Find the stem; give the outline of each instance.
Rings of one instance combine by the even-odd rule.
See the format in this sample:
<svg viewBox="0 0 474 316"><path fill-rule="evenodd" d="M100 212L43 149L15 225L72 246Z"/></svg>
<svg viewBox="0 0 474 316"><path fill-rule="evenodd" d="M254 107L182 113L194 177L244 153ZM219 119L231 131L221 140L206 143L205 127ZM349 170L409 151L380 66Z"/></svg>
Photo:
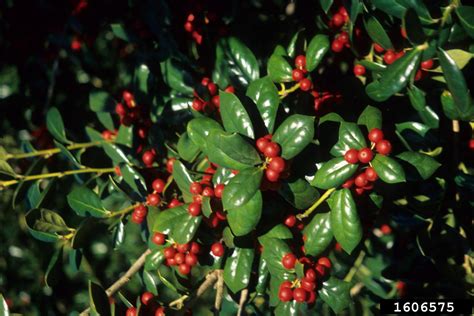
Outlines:
<svg viewBox="0 0 474 316"><path fill-rule="evenodd" d="M7 187L17 184L23 181L32 181L41 179L54 178L59 178L70 175L86 173L100 173L98 174L107 173L111 173L115 171L115 168L85 168L81 169L75 170L70 170L62 172L57 172L42 174L35 175L21 176L21 178L16 180L0 181L0 191Z"/></svg>
<svg viewBox="0 0 474 316"><path fill-rule="evenodd" d="M301 84L297 83L289 89L287 91L283 83L281 86L282 86L282 89L278 91L280 98L281 99L285 98L287 95L299 89Z"/></svg>
<svg viewBox="0 0 474 316"><path fill-rule="evenodd" d="M248 295L248 291L249 292L247 288L246 288L242 290L240 298L238 311L237 316L241 316L243 311L243 308L247 299Z"/></svg>
<svg viewBox="0 0 474 316"><path fill-rule="evenodd" d="M224 283L223 270L216 270L217 274L216 292L215 303L214 305L215 311L220 311L222 303L224 288Z"/></svg>
<svg viewBox="0 0 474 316"><path fill-rule="evenodd" d="M34 157L39 156L43 156L48 157L50 156L61 152L61 149L57 148L50 148L52 149L48 149L31 152L27 153L11 154L7 154L6 156L6 160L15 159L21 159ZM98 141L82 143L78 143L70 145L66 147L69 150L81 149L86 148L102 145L103 143L110 142L105 140L103 141Z"/></svg>
<svg viewBox="0 0 474 316"><path fill-rule="evenodd" d="M126 272L126 273L121 277L106 290L106 293L108 297L112 296L115 293L123 286L130 281L131 278L141 269L145 262L146 257L151 253L151 249L147 249L133 264ZM80 316L90 315L89 314L90 307L86 309L82 312L81 312Z"/></svg>
<svg viewBox="0 0 474 316"><path fill-rule="evenodd" d="M350 282L356 273L359 269L364 259L366 254L362 249L357 258L354 262L353 266L348 273L344 279L344 281L349 282Z"/></svg>
<svg viewBox="0 0 474 316"><path fill-rule="evenodd" d="M307 217L321 204L332 194L332 192L336 190L336 188L331 188L326 191L315 203L302 214L297 215L297 218L300 220Z"/></svg>
<svg viewBox="0 0 474 316"><path fill-rule="evenodd" d="M142 203L138 203L131 205L121 210L115 212L111 212L108 216L109 218L113 217L120 216L124 215L132 211L136 207L140 205Z"/></svg>

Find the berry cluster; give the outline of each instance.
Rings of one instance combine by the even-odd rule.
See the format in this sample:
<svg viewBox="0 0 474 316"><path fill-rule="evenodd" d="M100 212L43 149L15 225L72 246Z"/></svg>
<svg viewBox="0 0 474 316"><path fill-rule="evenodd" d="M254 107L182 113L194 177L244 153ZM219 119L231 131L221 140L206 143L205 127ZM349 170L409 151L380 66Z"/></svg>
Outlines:
<svg viewBox="0 0 474 316"><path fill-rule="evenodd" d="M141 295L140 300L142 304L143 304L141 310L140 314L142 314L143 310L143 306L145 306L147 311L154 312L154 316L165 316L165 310L164 306L160 306L157 300L155 299L157 298L153 293L149 292L145 292ZM137 308L132 306L128 308L125 315L128 316L137 316L138 312Z"/></svg>
<svg viewBox="0 0 474 316"><path fill-rule="evenodd" d="M201 84L202 88L194 91L194 98L192 103L192 107L195 111L202 112L209 114L219 110L220 106L220 98L218 93L219 87L207 77L202 77ZM233 93L235 89L231 86L229 86L223 91Z"/></svg>
<svg viewBox="0 0 474 316"><path fill-rule="evenodd" d="M280 178L284 178L288 177L288 173L286 161L280 157L281 147L276 143L271 141L272 135L269 134L259 138L256 142L257 149L266 157L265 168L265 177L269 182L276 183Z"/></svg>
<svg viewBox="0 0 474 316"><path fill-rule="evenodd" d="M192 267L198 263L198 259L197 255L201 252L201 246L196 242L192 242L185 244L174 244L162 250L166 261L166 265L171 266L176 266L179 273L183 275L188 275L191 271ZM159 242L162 242L163 236L153 237L153 242L155 242L155 238L157 238Z"/></svg>
<svg viewBox="0 0 474 316"><path fill-rule="evenodd" d="M161 202L160 194L163 192L166 185L165 181L160 178L156 178L152 183L153 192L147 195L146 204L153 207L159 206ZM132 218L131 218L134 223L141 224L146 217L148 212L148 208L144 204L140 204L134 208L134 210L132 214Z"/></svg>
<svg viewBox="0 0 474 316"><path fill-rule="evenodd" d="M189 14L186 21L184 25L184 28L186 32L190 33L195 42L200 45L202 42L202 32L199 28L195 27L195 20L196 18L194 14Z"/></svg>
<svg viewBox="0 0 474 316"><path fill-rule="evenodd" d="M374 128L369 132L368 137L372 144L372 148L365 148L358 150L353 148L346 151L344 158L348 163L353 164L360 163L369 165L374 156L372 149L375 148L378 153L382 155L388 155L391 151L392 147L390 142L384 139L383 131L377 128ZM341 187L350 188L355 184L357 193L361 194L365 191L373 189L373 185L371 182L377 181L378 176L374 168L369 166L364 169L356 176L346 181Z"/></svg>
<svg viewBox="0 0 474 316"><path fill-rule="evenodd" d="M349 20L349 16L346 9L342 6L340 6L336 13L335 12L329 22L329 26L333 29L339 30L344 27L344 26ZM342 51L346 47L350 47L349 39L349 35L346 31L342 31L336 35L331 44L331 48L333 52L338 53Z"/></svg>
<svg viewBox="0 0 474 316"><path fill-rule="evenodd" d="M313 304L316 300L317 283L321 281L326 276L327 276L332 266L331 261L326 257L321 258L315 263L308 258L304 257L299 259L299 262L304 265L305 273L301 279L297 279L292 282L288 280L285 281L280 285L278 294L279 298L282 302L288 302L292 300L301 303L306 302L309 304ZM298 260L294 254L288 253L282 257L282 264L284 268L291 270L295 268L296 263Z"/></svg>

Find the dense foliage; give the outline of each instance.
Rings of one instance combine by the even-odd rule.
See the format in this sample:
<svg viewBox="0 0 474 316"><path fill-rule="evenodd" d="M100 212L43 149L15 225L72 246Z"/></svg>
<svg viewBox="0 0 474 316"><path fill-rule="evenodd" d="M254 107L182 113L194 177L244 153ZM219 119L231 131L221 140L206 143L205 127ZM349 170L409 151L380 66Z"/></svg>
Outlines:
<svg viewBox="0 0 474 316"><path fill-rule="evenodd" d="M0 147L0 316L10 312L39 315L87 313L105 315L245 314L254 315L370 315L378 313L380 299L401 297L472 298L474 291L472 216L474 199L474 104L469 89L473 84L474 8L458 0L236 1L189 0L169 1L6 1L0 2L0 108L2 113Z"/></svg>

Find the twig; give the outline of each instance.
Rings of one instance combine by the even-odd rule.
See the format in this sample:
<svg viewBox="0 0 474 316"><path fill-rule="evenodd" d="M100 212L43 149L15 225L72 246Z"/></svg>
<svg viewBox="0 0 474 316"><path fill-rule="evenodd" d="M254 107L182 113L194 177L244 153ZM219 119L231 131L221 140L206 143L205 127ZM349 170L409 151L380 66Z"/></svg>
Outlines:
<svg viewBox="0 0 474 316"><path fill-rule="evenodd" d="M151 249L147 249L130 267L123 276L122 276L105 291L108 297L112 296L115 293L123 286L130 281L133 276L142 268L145 263L146 257L151 253ZM90 308L88 308L82 312L81 312L80 316L84 316L89 315Z"/></svg>
<svg viewBox="0 0 474 316"><path fill-rule="evenodd" d="M241 316L242 314L243 308L247 299L248 295L248 289L246 288L242 290L241 293L238 310L237 316Z"/></svg>
<svg viewBox="0 0 474 316"><path fill-rule="evenodd" d="M299 220L300 220L307 217L321 204L337 189L335 188L331 188L326 191L314 204L303 213L296 216Z"/></svg>
<svg viewBox="0 0 474 316"><path fill-rule="evenodd" d="M184 302L188 299L192 298L186 305L190 306L196 299L200 297L217 281L218 277L218 270L214 270L207 275L204 282L201 284L194 295L184 295L169 304L169 307L176 307L176 309L181 309L185 306Z"/></svg>
<svg viewBox="0 0 474 316"><path fill-rule="evenodd" d="M218 312L221 308L223 296L224 289L224 285L223 270L219 269L221 270L216 270L217 274L216 292L215 303L214 307L216 312Z"/></svg>

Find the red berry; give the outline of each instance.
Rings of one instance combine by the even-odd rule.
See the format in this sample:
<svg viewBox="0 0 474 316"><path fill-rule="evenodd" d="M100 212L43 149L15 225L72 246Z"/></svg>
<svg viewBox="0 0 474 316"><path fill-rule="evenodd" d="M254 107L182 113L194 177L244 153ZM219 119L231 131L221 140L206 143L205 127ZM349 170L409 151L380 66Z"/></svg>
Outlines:
<svg viewBox="0 0 474 316"><path fill-rule="evenodd" d="M147 208L145 205L141 204L134 208L134 213L138 215L137 216L141 217L145 217L147 214L148 209Z"/></svg>
<svg viewBox="0 0 474 316"><path fill-rule="evenodd" d="M298 82L301 81L304 77L304 72L300 69L293 69L292 74L292 76L293 80Z"/></svg>
<svg viewBox="0 0 474 316"><path fill-rule="evenodd" d="M324 277L326 274L327 273L326 268L325 266L318 264L317 263L314 267L316 273L318 278Z"/></svg>
<svg viewBox="0 0 474 316"><path fill-rule="evenodd" d="M131 307L129 308L128 308L126 312L126 316L137 316L137 309L135 307Z"/></svg>
<svg viewBox="0 0 474 316"><path fill-rule="evenodd" d="M396 55L395 54L392 50L388 50L384 55L383 58L385 63L389 65L393 63L396 59Z"/></svg>
<svg viewBox="0 0 474 316"><path fill-rule="evenodd" d="M315 285L314 281L308 279L304 277L304 278L301 279L301 287L305 290L309 292L314 291L316 287L316 283Z"/></svg>
<svg viewBox="0 0 474 316"><path fill-rule="evenodd" d="M200 253L200 249L201 249L199 244L196 242L192 242L190 248L190 250L189 251L194 254L198 254Z"/></svg>
<svg viewBox="0 0 474 316"><path fill-rule="evenodd" d="M104 130L101 134L103 139L107 140L111 140L113 135L113 133L112 132L108 130Z"/></svg>
<svg viewBox="0 0 474 316"><path fill-rule="evenodd" d="M214 195L214 190L210 187L205 187L203 190L203 191L202 195L208 197L213 197Z"/></svg>
<svg viewBox="0 0 474 316"><path fill-rule="evenodd" d="M198 99L194 99L192 103L192 108L196 111L202 111L203 107L203 103L202 101Z"/></svg>
<svg viewBox="0 0 474 316"><path fill-rule="evenodd" d="M360 150L358 154L358 158L361 163L368 163L372 160L373 156L373 153L371 149L369 148L364 148Z"/></svg>
<svg viewBox="0 0 474 316"><path fill-rule="evenodd" d="M257 140L256 145L259 151L263 153L265 149L269 142L270 141L266 138L262 137Z"/></svg>
<svg viewBox="0 0 474 316"><path fill-rule="evenodd" d="M365 189L363 188L358 188L360 187L356 188L355 190L358 195L362 195L364 193Z"/></svg>
<svg viewBox="0 0 474 316"><path fill-rule="evenodd" d="M306 57L303 55L298 55L295 59L295 64L296 68L301 70L305 69L306 63Z"/></svg>
<svg viewBox="0 0 474 316"><path fill-rule="evenodd" d="M294 269L297 259L295 255L291 253L287 253L289 254L284 255L282 259L282 265L287 269Z"/></svg>
<svg viewBox="0 0 474 316"><path fill-rule="evenodd" d="M433 59L429 59L424 61L421 63L421 68L424 69L430 69L432 68L434 64Z"/></svg>
<svg viewBox="0 0 474 316"><path fill-rule="evenodd" d="M223 91L230 93L234 93L235 91L234 87L233 86L229 86Z"/></svg>
<svg viewBox="0 0 474 316"><path fill-rule="evenodd" d="M327 269L331 269L332 268L332 264L329 258L325 257L322 257L318 259L317 264L320 265L321 265L327 268Z"/></svg>
<svg viewBox="0 0 474 316"><path fill-rule="evenodd" d="M213 96L217 94L217 85L215 83L211 82L210 82L207 87L209 92L211 96Z"/></svg>
<svg viewBox="0 0 474 316"><path fill-rule="evenodd" d="M166 167L169 174L170 172L170 175L173 171L173 167L174 163L176 160L176 158L169 158L166 163Z"/></svg>
<svg viewBox="0 0 474 316"><path fill-rule="evenodd" d="M397 52L395 55L396 59L395 60L399 59L405 55L405 52L403 51L399 51L401 52Z"/></svg>
<svg viewBox="0 0 474 316"><path fill-rule="evenodd" d="M192 32L194 30L193 25L191 22L187 21L184 25L184 30L185 28L186 32Z"/></svg>
<svg viewBox="0 0 474 316"><path fill-rule="evenodd" d="M282 289L281 287L278 294L280 301L285 302L291 301L293 298L293 293L292 289L287 287L283 287Z"/></svg>
<svg viewBox="0 0 474 316"><path fill-rule="evenodd" d="M469 148L470 150L474 150L474 139L470 139L469 144Z"/></svg>
<svg viewBox="0 0 474 316"><path fill-rule="evenodd" d="M192 268L188 265L184 263L182 264L180 264L178 268L179 273L183 275L188 275L190 273L191 269Z"/></svg>
<svg viewBox="0 0 474 316"><path fill-rule="evenodd" d="M196 255L192 253L188 253L185 258L185 263L190 266L193 266L198 263L197 262L198 260Z"/></svg>
<svg viewBox="0 0 474 316"><path fill-rule="evenodd" d="M214 193L215 197L220 198L222 198L223 191L225 187L225 185L223 184L219 184L217 185L216 185L214 189Z"/></svg>
<svg viewBox="0 0 474 316"><path fill-rule="evenodd" d="M165 308L162 306L158 308L155 312L154 316L165 316Z"/></svg>
<svg viewBox="0 0 474 316"><path fill-rule="evenodd" d="M183 263L184 263L185 259L185 254L180 252L179 252L175 254L174 259L177 265L179 265Z"/></svg>
<svg viewBox="0 0 474 316"><path fill-rule="evenodd" d="M142 304L147 305L150 301L151 300L154 298L154 294L150 292L144 292L141 296L141 300Z"/></svg>
<svg viewBox="0 0 474 316"><path fill-rule="evenodd" d="M406 39L407 38L407 34L405 28L401 28L400 30L400 34L401 32L402 37Z"/></svg>
<svg viewBox="0 0 474 316"><path fill-rule="evenodd" d="M356 76L362 76L364 75L366 71L365 67L359 64L357 64L356 66L355 64L353 71Z"/></svg>
<svg viewBox="0 0 474 316"><path fill-rule="evenodd" d="M340 27L345 23L345 19L343 15L339 13L335 13L332 18L332 22L334 26L339 28Z"/></svg>
<svg viewBox="0 0 474 316"><path fill-rule="evenodd" d="M308 281L313 281L313 282L315 281L317 276L315 271L312 269L308 269L305 274L306 279L310 280Z"/></svg>
<svg viewBox="0 0 474 316"><path fill-rule="evenodd" d="M424 75L424 72L420 69L418 69L415 75L414 80L417 81L422 79Z"/></svg>
<svg viewBox="0 0 474 316"><path fill-rule="evenodd" d="M277 172L271 169L266 169L265 172L266 177L268 181L273 182L277 182L280 177L280 173Z"/></svg>
<svg viewBox="0 0 474 316"><path fill-rule="evenodd" d="M391 152L392 148L391 143L387 140L382 140L376 144L376 148L377 152L383 155L387 155Z"/></svg>
<svg viewBox="0 0 474 316"><path fill-rule="evenodd" d="M159 194L161 194L163 191L166 184L165 183L162 179L155 179L152 184L152 187L155 192Z"/></svg>
<svg viewBox="0 0 474 316"><path fill-rule="evenodd" d="M155 153L154 155L152 151L145 151L142 156L142 160L145 165L147 166L151 166L153 163L155 159Z"/></svg>
<svg viewBox="0 0 474 316"><path fill-rule="evenodd" d="M284 281L281 283L279 288L281 289L284 288L290 288L291 290L292 286L292 282L288 280L287 280L285 281Z"/></svg>
<svg viewBox="0 0 474 316"><path fill-rule="evenodd" d="M151 206L158 206L161 201L160 196L157 194L156 194L152 193L154 194L149 194L147 197L147 204Z"/></svg>
<svg viewBox="0 0 474 316"><path fill-rule="evenodd" d="M370 167L368 167L365 171L365 173L367 180L373 182L377 180L378 178L378 176L374 168Z"/></svg>
<svg viewBox="0 0 474 316"><path fill-rule="evenodd" d="M179 200L175 199L172 199L168 205L168 208L172 208L182 205L182 204Z"/></svg>
<svg viewBox="0 0 474 316"><path fill-rule="evenodd" d="M194 195L193 198L193 202L200 204L202 204L202 196L200 195Z"/></svg>
<svg viewBox="0 0 474 316"><path fill-rule="evenodd" d="M117 103L116 108L115 106L115 111L119 116L123 116L126 115L127 111L125 107L124 107L122 103Z"/></svg>
<svg viewBox="0 0 474 316"><path fill-rule="evenodd" d="M157 245L163 245L166 241L166 235L163 234L159 232L155 232L152 237L152 242L156 244Z"/></svg>
<svg viewBox="0 0 474 316"><path fill-rule="evenodd" d="M201 204L194 202L192 203L190 203L188 207L188 212L191 216L196 217L194 216L199 216L201 213Z"/></svg>
<svg viewBox="0 0 474 316"><path fill-rule="evenodd" d="M166 263L168 266L172 266L176 265L176 263L174 257L172 258L166 259Z"/></svg>
<svg viewBox="0 0 474 316"><path fill-rule="evenodd" d="M356 149L348 149L344 155L344 159L349 163L352 164L358 163L359 160L358 155L358 150Z"/></svg>
<svg viewBox="0 0 474 316"><path fill-rule="evenodd" d="M382 140L383 140L384 136L383 131L377 128L372 128L374 129L371 129L368 135L368 138L371 142L376 143Z"/></svg>
<svg viewBox="0 0 474 316"><path fill-rule="evenodd" d="M354 183L354 179L349 179L345 181L342 186L344 188L350 188L352 187Z"/></svg>
<svg viewBox="0 0 474 316"><path fill-rule="evenodd" d="M331 47L332 51L336 53L338 53L342 51L344 47L344 43L341 41L337 39L334 39L332 42Z"/></svg>
<svg viewBox="0 0 474 316"><path fill-rule="evenodd" d="M214 256L220 257L224 255L224 247L221 243L217 242L211 246L211 251Z"/></svg>
<svg viewBox="0 0 474 316"><path fill-rule="evenodd" d="M303 91L309 91L312 87L312 83L309 79L305 78L300 81L300 89Z"/></svg>
<svg viewBox="0 0 474 316"><path fill-rule="evenodd" d="M216 95L212 97L211 101L214 106L219 107L220 107L220 96L218 95Z"/></svg>
<svg viewBox="0 0 474 316"><path fill-rule="evenodd" d="M271 142L269 142L264 149L264 155L269 158L273 158L279 156L280 152L280 147L277 143Z"/></svg>
<svg viewBox="0 0 474 316"><path fill-rule="evenodd" d="M310 291L308 297L306 301L309 304L311 304L315 302L316 300L316 293L314 291Z"/></svg>
<svg viewBox="0 0 474 316"><path fill-rule="evenodd" d="M295 226L297 219L296 221L296 216L294 215L289 215L289 217L288 215L284 221L284 224L288 227L294 227L294 224Z"/></svg>
<svg viewBox="0 0 474 316"><path fill-rule="evenodd" d="M363 187L367 185L368 181L366 176L365 173L360 173L355 179L355 185L358 187Z"/></svg>
<svg viewBox="0 0 474 316"><path fill-rule="evenodd" d="M189 251L190 247L191 246L187 243L185 244L177 244L176 248L178 252L183 253L185 253Z"/></svg>
<svg viewBox="0 0 474 316"><path fill-rule="evenodd" d="M175 249L172 247L168 247L164 249L163 253L165 258L168 259L174 258L174 257L176 253Z"/></svg>
<svg viewBox="0 0 474 316"><path fill-rule="evenodd" d="M341 42L345 44L349 42L349 36L347 32L342 32L338 35L337 39L341 41Z"/></svg>
<svg viewBox="0 0 474 316"><path fill-rule="evenodd" d="M307 293L305 289L301 288L295 288L293 292L293 297L296 302L305 302L307 297Z"/></svg>
<svg viewBox="0 0 474 316"><path fill-rule="evenodd" d="M283 158L279 157L274 157L276 158L272 158L268 166L268 168L279 173L281 173L285 168L285 161Z"/></svg>
<svg viewBox="0 0 474 316"><path fill-rule="evenodd" d="M203 189L201 184L197 182L193 182L190 186L190 193L196 195L201 194L203 190Z"/></svg>
<svg viewBox="0 0 474 316"><path fill-rule="evenodd" d="M376 43L374 43L374 50L379 53L382 53L386 50L383 47Z"/></svg>
<svg viewBox="0 0 474 316"><path fill-rule="evenodd" d="M129 91L125 90L122 95L123 99L127 104L131 102L134 99L133 94L132 95Z"/></svg>
<svg viewBox="0 0 474 316"><path fill-rule="evenodd" d="M381 232L385 235L391 234L392 230L390 226L386 224L382 225L380 228Z"/></svg>
<svg viewBox="0 0 474 316"><path fill-rule="evenodd" d="M144 215L143 217L138 215L134 212L133 211L131 219L133 223L140 224L144 221L145 217Z"/></svg>

